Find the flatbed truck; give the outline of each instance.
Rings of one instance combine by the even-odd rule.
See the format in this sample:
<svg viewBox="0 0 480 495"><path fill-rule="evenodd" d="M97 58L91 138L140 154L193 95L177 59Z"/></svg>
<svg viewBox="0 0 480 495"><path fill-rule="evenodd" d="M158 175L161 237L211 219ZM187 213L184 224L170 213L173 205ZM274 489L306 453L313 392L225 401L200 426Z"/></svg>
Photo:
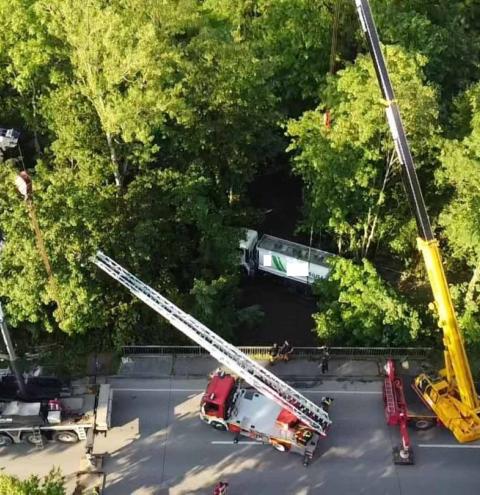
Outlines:
<svg viewBox="0 0 480 495"><path fill-rule="evenodd" d="M6 447L13 444L28 443L37 447L42 447L46 442L51 441L63 443L75 443L81 440L86 440L89 432L106 432L110 427L111 414L112 392L109 384L102 384L98 386L76 385L71 396L55 399L32 402L13 400L0 402L0 447Z"/></svg>

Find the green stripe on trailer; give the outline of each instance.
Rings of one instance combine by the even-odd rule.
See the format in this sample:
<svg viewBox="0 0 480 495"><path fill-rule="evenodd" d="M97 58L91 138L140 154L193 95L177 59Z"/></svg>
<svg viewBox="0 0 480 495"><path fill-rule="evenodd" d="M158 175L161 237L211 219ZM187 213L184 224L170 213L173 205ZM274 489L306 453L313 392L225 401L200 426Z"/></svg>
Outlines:
<svg viewBox="0 0 480 495"><path fill-rule="evenodd" d="M273 263L274 264L276 269L281 272L286 273L286 268L283 264L281 259L278 256L272 255L272 259Z"/></svg>

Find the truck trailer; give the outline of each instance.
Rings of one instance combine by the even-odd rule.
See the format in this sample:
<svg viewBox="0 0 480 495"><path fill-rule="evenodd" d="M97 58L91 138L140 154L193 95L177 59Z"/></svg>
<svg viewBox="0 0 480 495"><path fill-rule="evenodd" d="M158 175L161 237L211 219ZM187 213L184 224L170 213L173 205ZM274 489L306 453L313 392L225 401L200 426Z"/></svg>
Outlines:
<svg viewBox="0 0 480 495"><path fill-rule="evenodd" d="M47 441L54 441L62 443L73 443L86 439L89 431L98 432L105 432L110 428L112 393L109 384L102 384L98 386L80 385L74 386L72 396L31 402L16 400L0 401L0 447L6 447L13 444L28 443L37 447L42 447Z"/></svg>
<svg viewBox="0 0 480 495"><path fill-rule="evenodd" d="M257 231L250 229L245 229L244 237L240 242L240 263L249 276L254 275L257 271L269 273L287 279L305 284L311 284L317 279L327 277L330 271L327 259L335 255L325 251L265 234L260 239Z"/></svg>

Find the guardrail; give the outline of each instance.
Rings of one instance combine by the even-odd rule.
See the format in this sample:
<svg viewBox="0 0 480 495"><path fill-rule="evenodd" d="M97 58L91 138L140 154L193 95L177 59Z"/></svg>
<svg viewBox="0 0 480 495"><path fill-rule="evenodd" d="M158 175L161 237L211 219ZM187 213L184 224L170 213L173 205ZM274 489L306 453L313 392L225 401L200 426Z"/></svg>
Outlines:
<svg viewBox="0 0 480 495"><path fill-rule="evenodd" d="M403 358L407 357L420 359L428 357L432 351L432 348L422 347L405 347L401 348L385 347L328 347L330 358L348 358L352 359L382 357ZM199 346L166 346L156 345L136 346L123 346L123 356L134 356L172 355L209 356L208 352ZM323 347L295 347L293 354L295 357L311 359L321 359L323 352ZM271 346L239 346L238 348L247 355L259 358L268 357Z"/></svg>

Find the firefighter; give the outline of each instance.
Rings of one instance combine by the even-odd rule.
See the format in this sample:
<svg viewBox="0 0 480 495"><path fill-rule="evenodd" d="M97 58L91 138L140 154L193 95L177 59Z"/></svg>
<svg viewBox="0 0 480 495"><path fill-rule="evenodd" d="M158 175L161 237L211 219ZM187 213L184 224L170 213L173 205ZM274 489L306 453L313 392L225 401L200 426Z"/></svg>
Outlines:
<svg viewBox="0 0 480 495"><path fill-rule="evenodd" d="M279 347L277 343L274 343L271 348L269 353L269 357L270 363L274 363L275 361L279 356Z"/></svg>
<svg viewBox="0 0 480 495"><path fill-rule="evenodd" d="M302 426L301 426L299 427L298 427L295 433L296 440L301 444L305 446L312 439L313 435L312 431L306 427Z"/></svg>
<svg viewBox="0 0 480 495"><path fill-rule="evenodd" d="M321 407L328 413L330 407L334 399L330 397L322 397L321 402Z"/></svg>
<svg viewBox="0 0 480 495"><path fill-rule="evenodd" d="M285 361L288 361L293 351L293 347L291 346L287 340L285 340L279 351L279 357Z"/></svg>

